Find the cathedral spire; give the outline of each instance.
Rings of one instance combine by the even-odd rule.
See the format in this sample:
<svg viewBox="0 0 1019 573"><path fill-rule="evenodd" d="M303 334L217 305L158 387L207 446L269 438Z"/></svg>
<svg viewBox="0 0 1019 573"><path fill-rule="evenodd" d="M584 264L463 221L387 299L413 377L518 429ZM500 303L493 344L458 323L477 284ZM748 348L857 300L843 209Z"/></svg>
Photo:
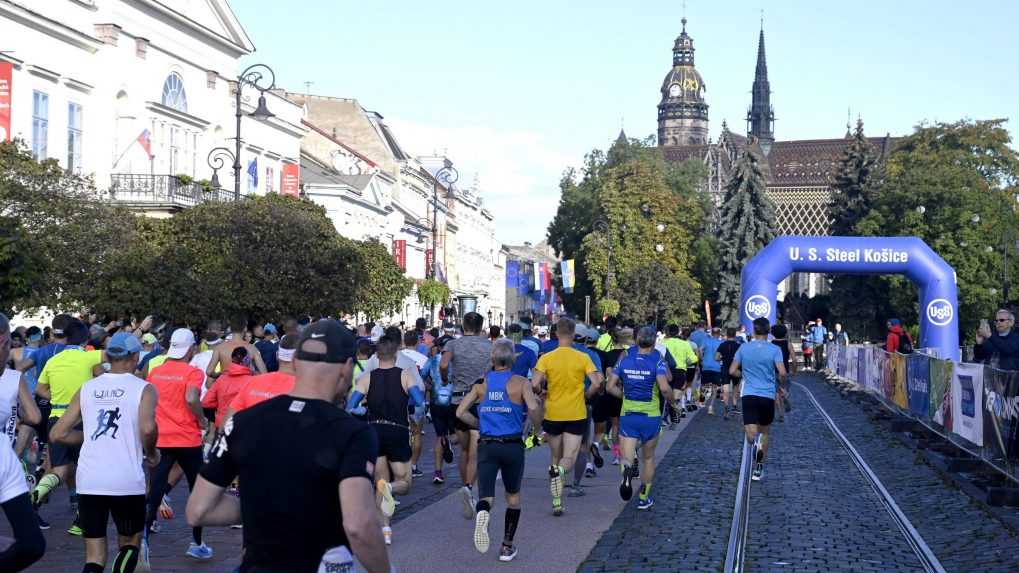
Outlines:
<svg viewBox="0 0 1019 573"><path fill-rule="evenodd" d="M770 100L770 85L768 80L766 59L765 40L762 15L762 24L759 37L757 60L752 90L752 102L747 114L748 136L756 137L761 143L763 147L769 147L774 140L774 115Z"/></svg>

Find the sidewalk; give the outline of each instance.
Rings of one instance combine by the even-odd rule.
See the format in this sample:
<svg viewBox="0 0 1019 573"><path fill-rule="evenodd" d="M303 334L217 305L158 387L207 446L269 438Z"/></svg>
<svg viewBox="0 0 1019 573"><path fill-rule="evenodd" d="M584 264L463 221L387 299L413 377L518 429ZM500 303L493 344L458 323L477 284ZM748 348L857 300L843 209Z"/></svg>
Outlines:
<svg viewBox="0 0 1019 573"><path fill-rule="evenodd" d="M473 573L495 569L511 571L575 571L626 505L618 496L619 468L611 465L611 457L595 478L583 478L587 496L576 498L563 497L565 515L557 518L552 515L547 470L550 460L548 447L539 447L527 452L523 489L522 514L515 541L519 551L517 558L511 563L499 563L498 552L502 537L505 502L501 482L497 482L496 495L489 530L492 543L487 555L478 553L473 544L474 521L462 518L460 492L455 492L394 525L394 543L388 550L395 570L422 573ZM678 429L664 432L657 448L656 457L659 462L699 412L683 420ZM663 506L656 506L649 515L668 510Z"/></svg>

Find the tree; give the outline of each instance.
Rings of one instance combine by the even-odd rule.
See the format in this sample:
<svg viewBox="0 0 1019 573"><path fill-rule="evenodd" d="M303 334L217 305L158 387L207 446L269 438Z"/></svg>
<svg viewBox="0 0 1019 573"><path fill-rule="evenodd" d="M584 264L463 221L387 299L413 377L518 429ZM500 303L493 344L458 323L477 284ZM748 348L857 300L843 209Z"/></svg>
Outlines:
<svg viewBox="0 0 1019 573"><path fill-rule="evenodd" d="M354 291L354 305L349 310L365 313L371 320L391 312L397 311L405 298L410 294L414 282L405 276L384 245L372 239L362 242L355 242L357 256L355 264L350 270L357 270L357 279Z"/></svg>
<svg viewBox="0 0 1019 573"><path fill-rule="evenodd" d="M1014 199L1019 189L1019 155L1010 146L1011 138L1000 119L922 125L898 144L887 160L887 176L870 212L858 222L857 229L864 235L918 236L955 269L959 295L958 318L963 335L971 336L981 318L988 317L1001 302L1001 282L1004 269L1001 248L1006 229L1019 228ZM893 314L905 320L918 315L915 290L904 277L884 277L883 297L888 299ZM1010 257L1010 277L1019 272L1017 257Z"/></svg>
<svg viewBox="0 0 1019 573"><path fill-rule="evenodd" d="M13 314L15 302L30 298L34 288L42 278L41 271L44 263L38 251L32 248L31 241L21 226L15 219L8 217L0 217L0 312L10 315Z"/></svg>
<svg viewBox="0 0 1019 573"><path fill-rule="evenodd" d="M692 309L698 302L697 290L689 277L679 276L663 263L658 261L652 261L630 272L623 283L620 310L624 316L651 324L660 325L669 321L689 322L693 318Z"/></svg>
<svg viewBox="0 0 1019 573"><path fill-rule="evenodd" d="M741 270L755 254L776 236L776 227L773 203L767 195L765 179L760 167L761 159L754 143L741 154L734 166L731 177L726 186L724 202L721 209L720 228L720 250L721 258L720 269L719 300L720 310L719 321L728 326L738 326L740 313Z"/></svg>

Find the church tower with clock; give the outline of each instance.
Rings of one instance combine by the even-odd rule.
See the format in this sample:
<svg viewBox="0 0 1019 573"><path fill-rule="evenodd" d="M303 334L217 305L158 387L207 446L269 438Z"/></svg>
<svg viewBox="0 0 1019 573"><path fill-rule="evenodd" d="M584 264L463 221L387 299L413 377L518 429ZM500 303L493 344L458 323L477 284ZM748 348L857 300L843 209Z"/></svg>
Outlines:
<svg viewBox="0 0 1019 573"><path fill-rule="evenodd" d="M687 21L685 16L682 20L683 28L681 34L676 38L673 50L673 67L664 79L661 90L661 100L658 106L658 146L703 145L708 143L708 106L704 99L705 91L704 82L694 66L694 50L692 38L688 35L685 28Z"/></svg>

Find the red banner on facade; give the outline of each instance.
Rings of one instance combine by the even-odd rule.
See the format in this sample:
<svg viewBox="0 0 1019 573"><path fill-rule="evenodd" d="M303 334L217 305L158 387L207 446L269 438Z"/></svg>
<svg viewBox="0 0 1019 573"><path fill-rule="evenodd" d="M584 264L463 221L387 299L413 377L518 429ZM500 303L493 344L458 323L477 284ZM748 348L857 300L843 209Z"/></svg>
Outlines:
<svg viewBox="0 0 1019 573"><path fill-rule="evenodd" d="M299 165L293 164L283 164L281 176L280 194L298 197L300 193L299 184L300 186L300 169Z"/></svg>
<svg viewBox="0 0 1019 573"><path fill-rule="evenodd" d="M401 270L406 271L406 240L394 240L393 245L393 254L396 261Z"/></svg>
<svg viewBox="0 0 1019 573"><path fill-rule="evenodd" d="M434 257L432 249L425 249L425 276L431 276L433 271L433 261Z"/></svg>
<svg viewBox="0 0 1019 573"><path fill-rule="evenodd" d="M12 93L13 65L11 62L0 62L0 141L5 142L10 141L11 137L11 119L12 115L11 111Z"/></svg>

